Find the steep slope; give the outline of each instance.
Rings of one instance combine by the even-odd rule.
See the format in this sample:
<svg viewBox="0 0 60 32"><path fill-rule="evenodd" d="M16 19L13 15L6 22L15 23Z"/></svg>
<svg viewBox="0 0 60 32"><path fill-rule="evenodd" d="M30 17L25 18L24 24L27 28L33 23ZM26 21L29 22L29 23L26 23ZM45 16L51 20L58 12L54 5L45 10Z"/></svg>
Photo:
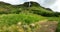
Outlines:
<svg viewBox="0 0 60 32"><path fill-rule="evenodd" d="M29 8L29 2L25 2L24 4L18 5L11 5L7 3L1 2L0 3L0 14L12 14L10 13L20 14L18 13L25 11L23 12L27 11L25 12L30 11L28 12L32 13L44 16L48 16L48 17L53 16L57 16L59 15L49 9L47 9L39 5L38 3L34 2L30 2L31 4Z"/></svg>
<svg viewBox="0 0 60 32"><path fill-rule="evenodd" d="M27 5L27 3L30 3L28 2L24 3L25 8L27 6L28 10L27 8L27 10L35 14L36 14L49 17L54 16L52 17L56 16L57 18L58 14L58 13L52 11L51 9L47 8L47 9L39 5L38 3L34 2L30 2L31 3L30 7L29 8L29 4Z"/></svg>

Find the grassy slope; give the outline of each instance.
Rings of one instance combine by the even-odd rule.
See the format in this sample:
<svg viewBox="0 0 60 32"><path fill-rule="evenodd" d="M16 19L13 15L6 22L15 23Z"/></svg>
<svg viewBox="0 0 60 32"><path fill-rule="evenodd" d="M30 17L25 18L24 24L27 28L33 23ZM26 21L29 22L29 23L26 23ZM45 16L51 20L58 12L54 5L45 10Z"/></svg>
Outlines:
<svg viewBox="0 0 60 32"><path fill-rule="evenodd" d="M3 15L0 15L0 32L7 32L8 31L8 32L18 32L19 30L20 32L24 32L25 31L31 32L31 28L28 25L32 24L33 23L46 19L45 17L34 14L31 14L31 13L20 13L20 14L3 14ZM27 30L24 30L27 27ZM25 28L22 27L25 27ZM21 26L20 26L21 25ZM27 25L27 26L26 25ZM26 27L25 27L26 26ZM36 27L37 28L37 27ZM32 28L33 29L33 28ZM12 30L11 29L12 29ZM21 31L20 31L21 30Z"/></svg>
<svg viewBox="0 0 60 32"><path fill-rule="evenodd" d="M36 22L37 21L45 19L54 20L58 20L59 22L58 29L57 27L57 32L59 32L60 28L59 29L60 25L60 17L47 17L39 16L35 14L31 14L27 13L26 15L26 13L16 14L4 14L5 13L16 13L18 10L18 12L23 11L25 12L25 9L27 11L36 10L40 10L38 11L40 14L41 10L42 12L53 13L53 12L47 10L40 7L33 7L35 6L28 8L30 9L23 8L22 6L22 8L19 6L14 6L7 4L9 5L3 4L1 2L0 7L0 13L2 13L3 12L3 15L0 15L0 27L4 28L3 27L3 26L7 25L8 26L15 25L19 22L23 22L27 23L27 24ZM22 9L23 9L23 10L22 11ZM6 25L4 25L4 24L5 24ZM2 28L2 30L3 30L3 29Z"/></svg>
<svg viewBox="0 0 60 32"><path fill-rule="evenodd" d="M29 7L24 7L24 5L22 6L21 5L18 5L18 6L13 6L14 5L6 4L6 3L0 3L0 13L4 14L3 13L5 14L5 13L16 13L21 11L25 11L25 10L39 10L39 12L47 12L47 13L54 13L52 11L49 11L41 7L38 6L36 7L36 6L33 6L37 4L34 4L32 7L29 8ZM24 7L24 8L23 7Z"/></svg>

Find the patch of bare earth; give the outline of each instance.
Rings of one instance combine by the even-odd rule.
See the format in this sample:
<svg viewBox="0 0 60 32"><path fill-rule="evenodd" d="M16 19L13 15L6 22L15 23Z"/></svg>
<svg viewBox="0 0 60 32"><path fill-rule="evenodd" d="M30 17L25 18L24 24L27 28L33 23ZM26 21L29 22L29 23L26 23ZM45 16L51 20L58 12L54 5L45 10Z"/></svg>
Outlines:
<svg viewBox="0 0 60 32"><path fill-rule="evenodd" d="M43 20L45 21L41 21L37 22L37 25L41 26L34 31L38 32L55 32L55 31L57 27L58 22L56 21L51 21Z"/></svg>

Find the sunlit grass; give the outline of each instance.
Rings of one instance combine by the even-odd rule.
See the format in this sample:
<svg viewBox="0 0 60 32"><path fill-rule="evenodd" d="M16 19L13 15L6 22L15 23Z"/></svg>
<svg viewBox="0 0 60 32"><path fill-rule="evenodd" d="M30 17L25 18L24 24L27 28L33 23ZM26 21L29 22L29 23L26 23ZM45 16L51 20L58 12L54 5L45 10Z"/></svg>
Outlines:
<svg viewBox="0 0 60 32"><path fill-rule="evenodd" d="M31 32L31 29L29 25L32 23L38 22L45 19L45 17L34 14L30 13L22 13L18 14L4 14L0 15L0 32L26 32L24 31L29 32ZM20 25L21 25L21 26L20 27Z"/></svg>

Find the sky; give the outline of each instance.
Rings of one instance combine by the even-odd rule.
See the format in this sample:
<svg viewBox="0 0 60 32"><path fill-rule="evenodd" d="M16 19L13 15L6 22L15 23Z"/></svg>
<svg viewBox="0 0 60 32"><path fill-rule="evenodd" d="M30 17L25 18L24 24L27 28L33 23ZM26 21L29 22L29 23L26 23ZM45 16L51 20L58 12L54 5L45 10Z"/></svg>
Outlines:
<svg viewBox="0 0 60 32"><path fill-rule="evenodd" d="M55 12L60 12L60 0L0 0L0 1L11 4L12 5L19 5L24 3L25 2L33 1L38 3L42 6L46 8L50 8L51 9Z"/></svg>

